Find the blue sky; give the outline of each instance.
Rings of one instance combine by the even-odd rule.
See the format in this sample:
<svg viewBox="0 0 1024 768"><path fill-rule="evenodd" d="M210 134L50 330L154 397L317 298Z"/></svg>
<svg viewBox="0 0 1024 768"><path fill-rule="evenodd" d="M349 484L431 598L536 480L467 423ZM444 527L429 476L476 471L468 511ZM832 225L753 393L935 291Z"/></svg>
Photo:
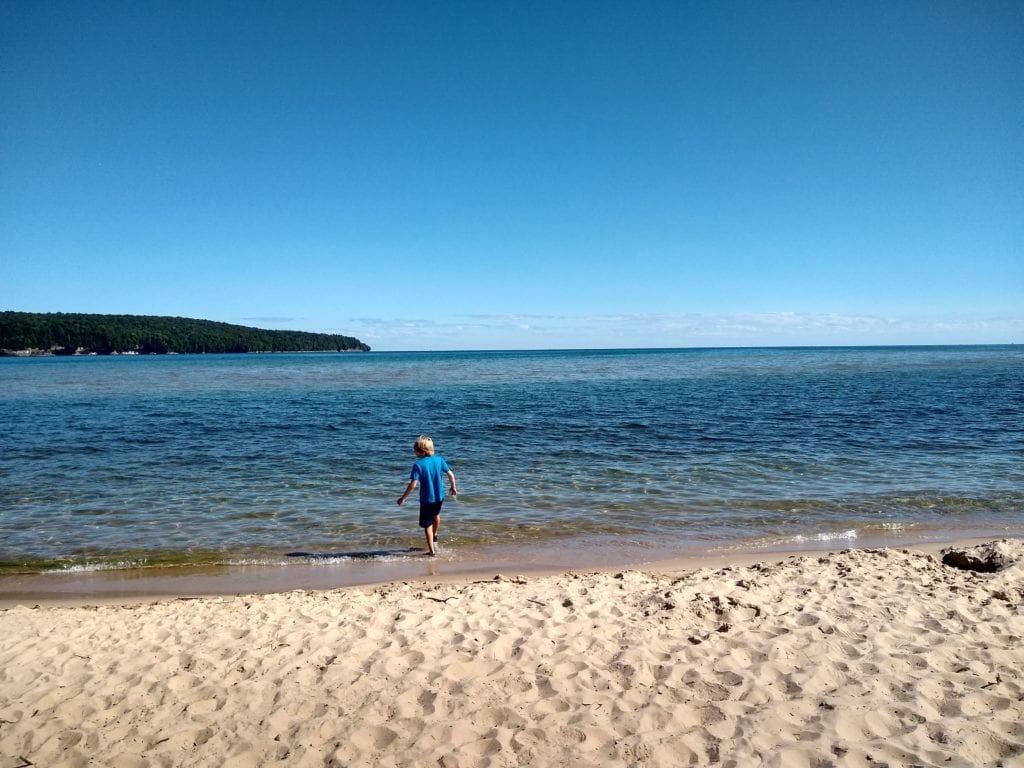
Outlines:
<svg viewBox="0 0 1024 768"><path fill-rule="evenodd" d="M253 325L353 334L378 349L415 349L1024 342L1024 9L1019 2L466 2L5 2L0 5L0 309L177 315Z"/></svg>

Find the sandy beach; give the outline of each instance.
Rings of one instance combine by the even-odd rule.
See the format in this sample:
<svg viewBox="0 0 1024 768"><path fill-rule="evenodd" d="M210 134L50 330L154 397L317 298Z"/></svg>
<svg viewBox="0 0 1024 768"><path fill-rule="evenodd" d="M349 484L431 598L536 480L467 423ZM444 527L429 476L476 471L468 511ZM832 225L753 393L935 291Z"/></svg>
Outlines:
<svg viewBox="0 0 1024 768"><path fill-rule="evenodd" d="M1024 542L1009 539L974 549L1000 568L989 574L951 567L933 555L911 550L852 550L692 571L580 573L520 577L509 573L459 582L416 581L366 588L161 600L130 604L15 606L0 612L0 766L255 766L262 765L503 766L1018 766L1024 759Z"/></svg>

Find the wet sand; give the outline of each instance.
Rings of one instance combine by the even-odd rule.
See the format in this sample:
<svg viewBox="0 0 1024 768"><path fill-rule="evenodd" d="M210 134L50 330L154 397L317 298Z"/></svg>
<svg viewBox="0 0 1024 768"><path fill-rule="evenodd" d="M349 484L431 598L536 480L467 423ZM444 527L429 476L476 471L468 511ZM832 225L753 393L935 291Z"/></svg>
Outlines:
<svg viewBox="0 0 1024 768"><path fill-rule="evenodd" d="M753 542L736 541L724 547L657 550L623 543L559 540L529 544L517 543L474 548L444 543L437 558L426 557L423 547L411 546L386 550L347 550L340 548L308 558L290 558L279 565L184 565L103 570L79 569L42 573L8 574L0 576L0 606L66 603L120 603L161 598L278 593L296 590L322 590L377 585L410 580L440 582L485 578L499 573L554 575L568 571L595 572L626 569L671 573L773 560L843 550L852 542L808 542L802 549L757 547ZM952 544L963 546L992 540L991 536L943 541L902 540L891 537L853 542L857 548L908 548L933 554Z"/></svg>

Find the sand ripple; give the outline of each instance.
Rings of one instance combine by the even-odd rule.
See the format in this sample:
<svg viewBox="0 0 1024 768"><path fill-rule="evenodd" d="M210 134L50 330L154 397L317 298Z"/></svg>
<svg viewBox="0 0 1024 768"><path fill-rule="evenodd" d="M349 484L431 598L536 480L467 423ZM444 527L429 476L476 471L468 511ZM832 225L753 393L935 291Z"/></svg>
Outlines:
<svg viewBox="0 0 1024 768"><path fill-rule="evenodd" d="M1024 545L1004 541L1011 566L991 575L957 570L926 554L870 549L677 575L633 572L500 580L463 584L396 584L375 589L168 601L136 606L17 608L0 613L0 766L256 766L276 762L304 766L685 766L1012 766L1024 761Z"/></svg>

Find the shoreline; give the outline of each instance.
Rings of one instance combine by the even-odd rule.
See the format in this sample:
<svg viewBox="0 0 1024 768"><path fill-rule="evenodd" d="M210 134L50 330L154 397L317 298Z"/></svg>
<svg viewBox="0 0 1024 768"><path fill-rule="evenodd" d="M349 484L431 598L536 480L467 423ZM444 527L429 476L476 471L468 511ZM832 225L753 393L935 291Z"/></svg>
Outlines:
<svg viewBox="0 0 1024 768"><path fill-rule="evenodd" d="M280 594L298 590L311 591L370 588L401 583L465 583L482 578L518 576L547 577L579 573L606 573L625 570L664 575L711 568L740 567L807 556L817 556L849 550L891 549L916 551L937 556L943 548L972 546L996 539L1024 539L1024 534L1005 533L935 540L888 536L867 540L809 541L800 547L764 548L742 541L731 547L670 551L605 547L596 549L554 542L532 547L498 545L462 551L451 557L442 546L440 557L430 558L418 553L395 559L345 559L317 558L278 565L259 564L158 566L121 569L78 570L0 575L0 609L23 605L71 605L126 604L185 598Z"/></svg>
<svg viewBox="0 0 1024 768"><path fill-rule="evenodd" d="M1024 749L1024 544L1016 538L960 551L1001 561L996 573L959 570L917 550L873 549L760 556L751 564L714 564L682 573L627 570L388 583L374 587L201 597L119 605L17 606L0 611L0 765L255 766L281 761L300 766L666 766L927 766L1018 766Z"/></svg>

